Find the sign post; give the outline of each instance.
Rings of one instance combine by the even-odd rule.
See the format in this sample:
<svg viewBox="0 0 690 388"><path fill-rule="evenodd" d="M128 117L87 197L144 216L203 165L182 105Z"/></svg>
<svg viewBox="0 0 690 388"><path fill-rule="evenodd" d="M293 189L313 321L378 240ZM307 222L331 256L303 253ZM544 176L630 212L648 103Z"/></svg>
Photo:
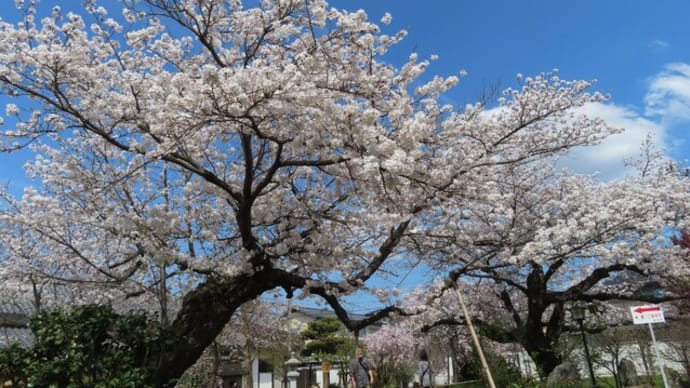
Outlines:
<svg viewBox="0 0 690 388"><path fill-rule="evenodd" d="M647 324L649 328L657 362L661 372L664 385L665 388L669 388L669 387L662 360L659 353L652 325L652 323L666 322L661 307L653 305L647 305L645 306L635 306L630 308L634 325L635 324Z"/></svg>

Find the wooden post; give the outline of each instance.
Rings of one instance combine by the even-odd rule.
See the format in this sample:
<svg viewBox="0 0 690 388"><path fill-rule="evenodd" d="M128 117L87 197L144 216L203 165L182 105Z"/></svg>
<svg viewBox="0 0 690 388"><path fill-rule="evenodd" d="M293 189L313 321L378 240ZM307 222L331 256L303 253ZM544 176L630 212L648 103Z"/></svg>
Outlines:
<svg viewBox="0 0 690 388"><path fill-rule="evenodd" d="M456 292L457 297L462 309L464 316L466 322L469 329L479 356L489 384L490 388L496 388L492 375L485 358L483 353L482 348L475 331L473 326L472 321L459 288L456 281L453 281L454 288Z"/></svg>
<svg viewBox="0 0 690 388"><path fill-rule="evenodd" d="M320 388L329 388L330 384L330 362L326 360L324 360L321 367L322 369L322 387Z"/></svg>

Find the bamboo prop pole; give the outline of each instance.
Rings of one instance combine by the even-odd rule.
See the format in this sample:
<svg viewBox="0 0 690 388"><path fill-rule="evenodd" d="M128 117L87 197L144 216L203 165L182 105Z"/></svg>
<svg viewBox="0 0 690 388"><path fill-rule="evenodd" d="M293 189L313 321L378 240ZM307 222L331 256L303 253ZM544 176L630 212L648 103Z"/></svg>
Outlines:
<svg viewBox="0 0 690 388"><path fill-rule="evenodd" d="M496 388L492 375L487 363L481 346L477 335L474 329L471 318L468 311L463 298L456 281L453 281L453 285L459 302L463 311L464 317L471 334L474 343L478 353L488 381L490 388Z"/></svg>

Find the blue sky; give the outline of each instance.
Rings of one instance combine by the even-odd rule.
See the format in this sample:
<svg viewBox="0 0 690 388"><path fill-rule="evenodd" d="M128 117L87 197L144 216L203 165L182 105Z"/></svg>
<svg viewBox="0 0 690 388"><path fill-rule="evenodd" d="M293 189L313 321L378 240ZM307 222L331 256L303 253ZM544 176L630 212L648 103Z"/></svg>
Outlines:
<svg viewBox="0 0 690 388"><path fill-rule="evenodd" d="M339 0L331 2L333 6L354 11L361 8L367 11L371 19L377 21L388 11L393 15L392 23L382 29L389 35L400 29L407 29L408 37L390 53L388 59L395 64L402 64L411 52L418 52L423 60L433 54L440 56L428 69L428 75L453 75L464 69L468 74L447 98L460 106L477 100L484 87L497 84L502 88L515 85L515 74L532 75L558 67L562 78L597 80L596 90L612 95L609 104L587 108L588 113L602 116L614 125L628 128L627 132L608 141L597 148L577 151L563 163L580 172L600 171L605 178L619 177L623 173L622 158L635 156L646 133L653 132L659 145L672 157L683 161L690 153L690 132L685 129L690 123L690 2L685 0L584 0L570 1L536 0L493 0L479 1L457 0L416 1L410 0ZM0 184L11 183L14 193L19 193L26 183L20 167L30 154L0 154ZM0 11L0 17L5 20L17 18L13 8L6 4ZM5 99L0 96L0 113L4 113ZM49 7L56 1L44 0L44 5ZM115 9L111 14L120 15ZM101 3L114 3L110 0Z"/></svg>
<svg viewBox="0 0 690 388"><path fill-rule="evenodd" d="M624 175L622 160L638 154L640 144L648 131L654 133L657 145L673 158L684 161L690 152L689 133L685 129L690 122L690 24L686 21L690 12L690 1L595 0L563 1L530 0L456 1L387 1L343 0L331 3L340 8L365 9L372 20L379 20L386 10L394 16L389 30L406 29L409 33L407 39L392 53L391 62L403 61L410 51L417 51L423 58L435 53L440 57L429 69L430 74L451 75L463 68L469 73L449 98L461 104L475 101L484 87L497 84L502 88L514 85L516 73L530 75L558 68L562 78L597 80L595 89L613 96L606 106L589 107L586 112L606 118L611 124L629 129L596 148L577 151L563 162L577 172L600 172L603 178L615 178Z"/></svg>
<svg viewBox="0 0 690 388"><path fill-rule="evenodd" d="M690 3L683 1L656 1L653 6L648 1L626 0L582 0L573 2L537 0L513 1L428 1L422 6L417 1L385 1L343 0L332 3L338 7L350 9L364 8L375 21L387 10L393 17L392 29L408 29L409 36L399 49L405 52L415 50L422 54L438 54L441 58L430 70L445 74L452 73L461 68L466 69L471 77L465 79L464 94L471 99L484 84L499 81L505 84L512 82L517 72L528 74L559 68L563 76L567 77L599 80L599 87L613 93L618 104L640 104L646 90L649 77L659 72L665 64L690 61L690 24L686 22L690 11Z"/></svg>

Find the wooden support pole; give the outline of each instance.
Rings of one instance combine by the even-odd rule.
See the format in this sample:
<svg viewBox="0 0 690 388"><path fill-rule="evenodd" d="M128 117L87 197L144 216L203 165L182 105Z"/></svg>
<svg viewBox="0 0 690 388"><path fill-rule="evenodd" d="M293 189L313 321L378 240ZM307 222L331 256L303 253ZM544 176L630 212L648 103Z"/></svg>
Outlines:
<svg viewBox="0 0 690 388"><path fill-rule="evenodd" d="M468 311L463 298L456 281L453 281L453 285L459 302L461 306L464 316L466 322L469 329L479 356L489 384L490 388L496 388L492 375L487 363L480 343L477 335L474 329L471 318Z"/></svg>

